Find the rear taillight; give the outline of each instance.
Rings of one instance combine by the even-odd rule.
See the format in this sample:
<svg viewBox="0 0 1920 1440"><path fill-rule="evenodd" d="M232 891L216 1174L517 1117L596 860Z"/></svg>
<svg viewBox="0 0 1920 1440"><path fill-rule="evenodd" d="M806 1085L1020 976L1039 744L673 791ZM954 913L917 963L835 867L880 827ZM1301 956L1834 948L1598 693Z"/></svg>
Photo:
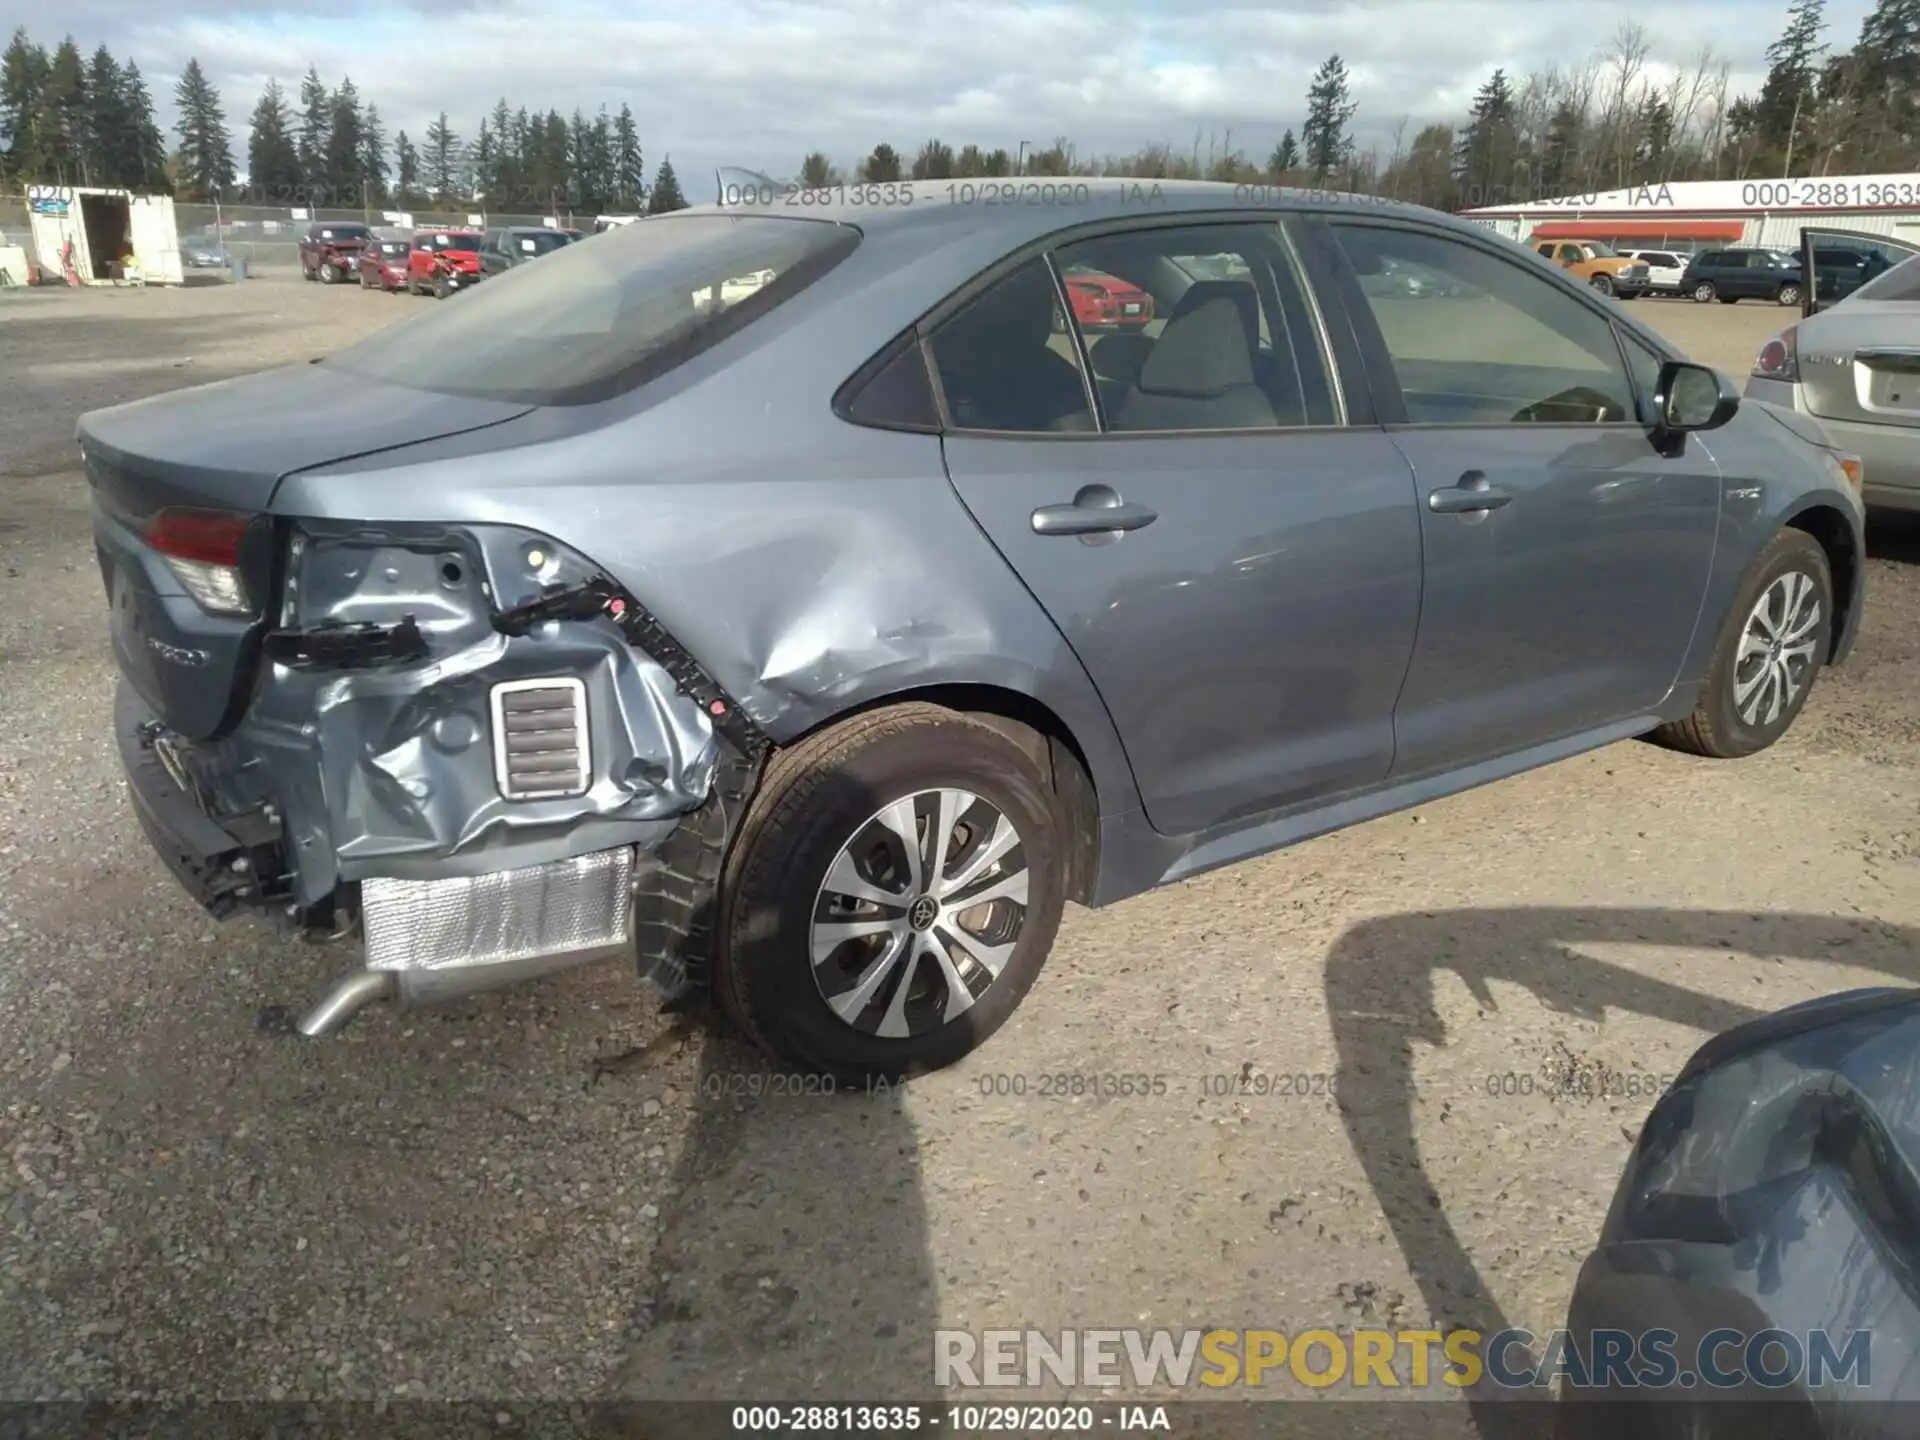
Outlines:
<svg viewBox="0 0 1920 1440"><path fill-rule="evenodd" d="M1799 379L1797 354L1796 327L1790 327L1779 336L1767 342L1756 358L1751 373L1753 377L1796 383Z"/></svg>
<svg viewBox="0 0 1920 1440"><path fill-rule="evenodd" d="M240 570L240 551L249 526L249 517L228 512L168 507L154 515L143 537L148 547L162 557L186 591L204 609L215 614L248 614L251 610Z"/></svg>

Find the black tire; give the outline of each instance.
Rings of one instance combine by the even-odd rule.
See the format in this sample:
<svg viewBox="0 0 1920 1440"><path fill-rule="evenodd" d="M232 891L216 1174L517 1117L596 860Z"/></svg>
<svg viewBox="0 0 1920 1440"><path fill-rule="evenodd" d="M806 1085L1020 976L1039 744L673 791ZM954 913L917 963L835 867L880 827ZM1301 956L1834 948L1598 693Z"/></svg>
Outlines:
<svg viewBox="0 0 1920 1440"><path fill-rule="evenodd" d="M723 879L714 994L750 1039L791 1065L856 1085L879 1079L894 1080L952 1065L983 1042L1010 1016L1037 976L1056 936L1064 899L1064 833L1038 743L1024 748L1007 724L917 701L853 717L775 755L735 838ZM815 981L811 943L815 906L828 869L869 818L895 800L944 786L967 789L997 808L1015 826L1028 872L1028 902L1007 964L966 1011L918 1035L887 1039L855 1029L831 1010ZM888 984L875 997L882 1004L897 986Z"/></svg>
<svg viewBox="0 0 1920 1440"><path fill-rule="evenodd" d="M1691 291L1691 295L1694 301L1701 304L1709 303L1718 298L1716 286L1711 281L1703 281L1696 284Z"/></svg>
<svg viewBox="0 0 1920 1440"><path fill-rule="evenodd" d="M1798 306L1801 302L1802 293L1800 285L1790 282L1782 285L1776 294L1776 302L1782 306Z"/></svg>
<svg viewBox="0 0 1920 1440"><path fill-rule="evenodd" d="M1734 296L1718 296L1719 303L1726 305L1732 305L1737 304L1740 297Z"/></svg>
<svg viewBox="0 0 1920 1440"><path fill-rule="evenodd" d="M324 261L319 268L319 279L321 283L329 285L337 283L340 277L339 268L330 261Z"/></svg>
<svg viewBox="0 0 1920 1440"><path fill-rule="evenodd" d="M1834 606L1831 572L1827 556L1817 540L1803 531L1787 528L1778 533L1761 552L1741 584L1722 626L1701 696L1690 716L1660 727L1651 738L1671 748L1711 758L1741 758L1768 748L1786 732L1806 703L1831 647ZM1749 724L1738 714L1734 697L1738 652L1748 619L1761 598L1779 579L1795 572L1812 579L1820 615L1813 633L1812 658L1798 693L1771 723Z"/></svg>
<svg viewBox="0 0 1920 1440"><path fill-rule="evenodd" d="M436 276L432 285L432 295L437 300L445 300L450 293L445 276Z"/></svg>
<svg viewBox="0 0 1920 1440"><path fill-rule="evenodd" d="M1615 286L1612 278L1604 274L1599 274L1592 277L1589 282L1592 288L1604 296L1613 296L1615 292Z"/></svg>
<svg viewBox="0 0 1920 1440"><path fill-rule="evenodd" d="M316 281L317 277L314 271L309 267L303 263L302 266L302 276L304 281L311 282Z"/></svg>

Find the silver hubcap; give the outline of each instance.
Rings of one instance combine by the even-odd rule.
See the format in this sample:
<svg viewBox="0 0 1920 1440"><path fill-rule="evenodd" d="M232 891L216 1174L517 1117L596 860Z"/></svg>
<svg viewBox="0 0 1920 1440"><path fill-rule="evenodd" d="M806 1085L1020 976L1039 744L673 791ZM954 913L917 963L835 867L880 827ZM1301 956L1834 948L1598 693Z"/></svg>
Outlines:
<svg viewBox="0 0 1920 1440"><path fill-rule="evenodd" d="M918 791L883 808L858 827L831 864L816 899L810 937L813 974L821 995L840 1019L861 1032L885 1038L907 1038L931 1031L961 1015L982 997L1010 962L1025 921L1030 875L1020 835L1010 819L989 802L963 789Z"/></svg>
<svg viewBox="0 0 1920 1440"><path fill-rule="evenodd" d="M1735 709L1742 721L1751 726L1769 726L1800 698L1816 667L1815 650L1822 610L1813 578L1795 570L1777 578L1759 598L1743 629L1734 667L1733 694Z"/></svg>

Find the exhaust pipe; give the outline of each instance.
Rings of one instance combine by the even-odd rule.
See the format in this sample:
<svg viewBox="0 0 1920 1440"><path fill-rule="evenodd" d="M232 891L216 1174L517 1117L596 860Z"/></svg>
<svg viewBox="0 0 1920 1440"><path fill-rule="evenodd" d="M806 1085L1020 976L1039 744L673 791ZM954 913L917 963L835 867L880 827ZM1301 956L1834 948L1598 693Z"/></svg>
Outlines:
<svg viewBox="0 0 1920 1440"><path fill-rule="evenodd" d="M298 1033L307 1038L317 1038L339 1033L360 1010L377 1001L394 999L398 993L397 977L390 971L360 970L342 978L297 1024Z"/></svg>

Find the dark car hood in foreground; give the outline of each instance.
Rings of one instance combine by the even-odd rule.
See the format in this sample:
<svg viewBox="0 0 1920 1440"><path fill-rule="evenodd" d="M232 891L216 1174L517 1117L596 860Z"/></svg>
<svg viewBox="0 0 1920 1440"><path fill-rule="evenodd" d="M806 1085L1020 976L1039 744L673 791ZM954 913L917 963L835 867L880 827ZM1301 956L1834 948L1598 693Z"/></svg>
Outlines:
<svg viewBox="0 0 1920 1440"><path fill-rule="evenodd" d="M516 418L532 408L523 404L457 398L366 379L329 366L309 364L282 368L84 414L77 430L83 447L113 469L183 493L171 501L257 510L266 508L281 477L303 469L475 430Z"/></svg>

